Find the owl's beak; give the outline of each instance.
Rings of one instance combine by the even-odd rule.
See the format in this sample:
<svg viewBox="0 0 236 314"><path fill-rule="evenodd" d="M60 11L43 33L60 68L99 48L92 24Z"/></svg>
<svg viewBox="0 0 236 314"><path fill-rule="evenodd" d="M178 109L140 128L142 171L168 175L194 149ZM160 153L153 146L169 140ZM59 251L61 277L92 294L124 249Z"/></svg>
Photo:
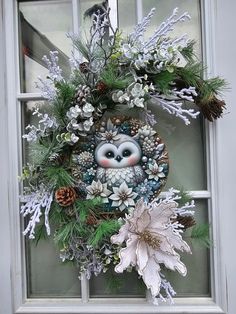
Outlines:
<svg viewBox="0 0 236 314"><path fill-rule="evenodd" d="M116 160L119 162L123 159L122 158L120 155L117 155L115 159Z"/></svg>

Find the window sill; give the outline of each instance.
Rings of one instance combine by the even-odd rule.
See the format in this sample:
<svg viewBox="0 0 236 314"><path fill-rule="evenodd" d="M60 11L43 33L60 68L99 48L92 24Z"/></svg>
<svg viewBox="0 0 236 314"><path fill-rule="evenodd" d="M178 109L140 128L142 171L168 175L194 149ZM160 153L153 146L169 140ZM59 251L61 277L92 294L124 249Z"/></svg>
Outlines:
<svg viewBox="0 0 236 314"><path fill-rule="evenodd" d="M149 303L146 303L144 299L91 299L88 303L84 303L80 300L76 299L69 299L65 300L61 299L43 299L26 300L24 304L17 309L15 313L20 314L41 313L39 314L60 313L64 313L68 314L77 313L83 314L88 313L94 314L98 313L103 314L107 313L108 314L130 313L141 314L160 313L164 314L173 313L201 313L224 314L225 312L221 307L214 303L214 301L210 298L180 298L175 300L175 305L160 304L159 306L155 306Z"/></svg>

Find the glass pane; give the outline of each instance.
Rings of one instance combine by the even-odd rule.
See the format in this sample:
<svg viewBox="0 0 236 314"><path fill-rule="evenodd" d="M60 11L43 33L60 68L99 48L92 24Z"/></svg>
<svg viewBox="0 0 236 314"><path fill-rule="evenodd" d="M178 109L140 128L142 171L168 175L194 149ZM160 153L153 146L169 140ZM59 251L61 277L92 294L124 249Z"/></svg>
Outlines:
<svg viewBox="0 0 236 314"><path fill-rule="evenodd" d="M170 0L143 0L142 2L143 8L143 12L144 16L148 14L150 10L154 7L156 8L156 12L153 18L148 33L147 31L147 36L151 35L159 24L171 15L174 8L179 8L179 14L186 12L190 13L191 18L189 21L185 21L184 23L177 23L174 30L171 34L171 36L179 36L185 34L187 34L190 39L195 39L198 45L199 51L200 51L201 34L200 29L201 22L200 19L200 0L174 0L176 1Z"/></svg>
<svg viewBox="0 0 236 314"><path fill-rule="evenodd" d="M203 243L198 240L194 240L190 238L191 230L189 229L185 234L185 239L190 245L193 254L185 254L181 253L181 259L187 267L188 272L186 277L182 277L179 273L170 271L166 271L165 275L172 285L174 289L177 293L177 297L210 297L211 292L210 281L210 257L209 250ZM196 203L195 213L195 217L197 224L208 224L208 205L206 200L197 200Z"/></svg>
<svg viewBox="0 0 236 314"><path fill-rule="evenodd" d="M137 272L124 272L124 274L118 274L114 271L114 267L105 274L101 274L97 277L93 276L90 281L90 294L91 298L104 298L102 297L111 298L146 298L146 287L143 282L138 276Z"/></svg>
<svg viewBox="0 0 236 314"><path fill-rule="evenodd" d="M166 144L169 152L170 168L166 189L173 186L187 190L202 190L206 189L206 171L204 147L204 134L203 123L201 119L191 120L191 126L185 126L184 122L178 118L171 116L156 105L150 106L158 121L156 129ZM147 15L154 6L156 10L150 26L147 31L146 36L150 36L154 31L172 12L175 7L179 7L179 13L189 12L192 20L177 24L173 32L173 36L178 36L186 33L191 39L195 39L197 43L196 48L200 57L201 26L200 15L200 4L198 0L188 1L190 0L178 0L173 2L172 0L142 0L143 16ZM127 10L127 1L123 0L118 0L119 26L125 34L132 31L136 22L136 1L129 1L129 10Z"/></svg>
<svg viewBox="0 0 236 314"><path fill-rule="evenodd" d="M23 92L38 92L35 86L38 76L46 77L47 71L42 60L42 57L49 54L49 51L53 51L57 50L59 53L59 63L62 69L67 73L69 64L68 59L71 49L71 42L65 34L72 31L72 7L71 0L54 0L52 1L24 1L20 1L19 6L19 10L20 48L20 68L21 90Z"/></svg>
<svg viewBox="0 0 236 314"><path fill-rule="evenodd" d="M71 264L65 264L61 263L57 249L52 238L40 241L37 245L30 240L27 240L26 250L27 254L27 270L28 292L28 297L32 298L49 297L61 297L66 298L75 297L80 298L80 287L81 283L78 277L78 273L76 267Z"/></svg>
<svg viewBox="0 0 236 314"><path fill-rule="evenodd" d="M210 296L210 292L209 249L199 242L190 238L191 230L188 230L185 239L190 245L192 250L192 255L186 254L181 254L181 259L186 265L188 270L188 274L186 277L182 277L179 273L170 271L165 272L166 277L171 283L174 289L177 293L177 297L206 297ZM116 274L113 270L103 275L97 277L93 277L90 282L90 287L91 297L135 297L145 297L145 287L142 283L142 281L135 272L132 273ZM195 218L198 224L206 224L208 221L207 201L201 200L196 202L196 207Z"/></svg>
<svg viewBox="0 0 236 314"><path fill-rule="evenodd" d="M36 243L26 237L25 240L26 245L27 281L28 283L27 288L28 297L34 298L43 297L80 297L80 281L78 278L78 273L76 267L72 264L63 264L59 257L59 252L54 243L52 237L40 241L36 246ZM36 106L42 108L40 112L43 112L43 108L47 104L43 101L31 101L22 103L22 118L23 134L24 132L24 127L30 124L36 123L38 118L32 115L32 113ZM30 161L31 158L29 146L26 141L22 141L23 145L24 164Z"/></svg>
<svg viewBox="0 0 236 314"><path fill-rule="evenodd" d="M169 114L161 109L156 105L149 106L157 119L157 122L155 128L165 143L169 154L169 173L165 189L172 187L187 190L202 190L206 189L206 170L204 146L204 126L203 122L200 118L191 120L191 125L186 126L182 120Z"/></svg>
<svg viewBox="0 0 236 314"><path fill-rule="evenodd" d="M118 22L119 28L123 30L122 31L123 35L128 34L133 31L134 26L136 23L136 1L134 0L129 0L129 4L128 5L129 9L127 9L127 0L118 0L118 17L119 15Z"/></svg>

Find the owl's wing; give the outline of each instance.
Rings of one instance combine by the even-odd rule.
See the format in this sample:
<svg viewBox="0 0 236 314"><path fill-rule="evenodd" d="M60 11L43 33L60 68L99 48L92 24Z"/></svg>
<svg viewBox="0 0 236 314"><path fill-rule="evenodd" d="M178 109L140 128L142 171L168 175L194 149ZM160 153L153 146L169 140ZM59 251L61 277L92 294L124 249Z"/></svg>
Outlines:
<svg viewBox="0 0 236 314"><path fill-rule="evenodd" d="M134 165L134 170L136 182L139 183L143 182L145 178L145 174L141 166L137 165L135 167Z"/></svg>
<svg viewBox="0 0 236 314"><path fill-rule="evenodd" d="M97 169L96 175L96 179L101 181L101 183L105 183L106 179L106 172L105 168L99 167Z"/></svg>

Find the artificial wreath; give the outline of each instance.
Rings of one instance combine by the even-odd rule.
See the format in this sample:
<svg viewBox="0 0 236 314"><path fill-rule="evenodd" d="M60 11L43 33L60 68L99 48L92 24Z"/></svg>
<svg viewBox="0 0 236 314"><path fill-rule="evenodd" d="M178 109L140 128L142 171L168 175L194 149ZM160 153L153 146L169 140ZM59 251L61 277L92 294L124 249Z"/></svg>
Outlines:
<svg viewBox="0 0 236 314"><path fill-rule="evenodd" d="M78 58L73 53L71 59L71 73L69 77L64 76L58 64L57 52L50 52L50 58L43 57L50 72L45 80L39 78L38 86L47 102L47 106L35 109L32 114L38 118L38 125L28 125L24 137L30 144L32 162L25 165L22 176L25 183L23 201L21 208L22 215L28 218L24 234L28 234L30 239L41 239L44 229L49 237L53 225L53 237L59 248L62 261L74 261L78 268L79 274L85 274L87 278L105 271L113 264L117 273L132 268L136 270L150 291L154 299L158 297L171 299L175 292L161 271L165 268L177 271L184 276L188 273L185 266L181 261L178 251L190 252L190 246L182 239L182 232L195 224L194 216L194 201L182 203L180 192L172 188L161 198L159 194L167 179L169 167L168 153L165 145L156 130L156 118L148 108L149 102L182 120L187 125L201 113L206 118L211 121L221 116L225 105L224 101L218 98L219 93L225 85L225 81L219 78L203 79L203 68L194 55L194 41L188 39L186 35L178 37L170 37L171 32L177 23L181 23L190 18L187 12L179 16L176 8L170 17L160 25L148 39L144 36L155 10L153 9L134 29L127 37L123 37L120 31L112 27L109 15L110 9L104 5L95 10L91 18L90 38L85 42L77 36L70 35L74 46L82 57ZM199 111L193 109L192 104L197 104Z"/></svg>

